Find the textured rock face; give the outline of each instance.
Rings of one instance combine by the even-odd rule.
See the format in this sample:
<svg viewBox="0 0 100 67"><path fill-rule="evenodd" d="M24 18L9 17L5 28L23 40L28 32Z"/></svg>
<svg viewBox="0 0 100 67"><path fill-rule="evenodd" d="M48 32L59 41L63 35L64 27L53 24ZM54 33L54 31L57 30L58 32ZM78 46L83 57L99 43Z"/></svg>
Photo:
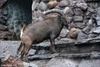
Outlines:
<svg viewBox="0 0 100 67"><path fill-rule="evenodd" d="M52 59L47 63L46 67L77 67L77 63L76 63L73 61L69 59L65 60L67 59L54 58Z"/></svg>
<svg viewBox="0 0 100 67"><path fill-rule="evenodd" d="M69 37L74 39L77 38L78 34L80 31L79 29L75 28L71 28L71 30L69 32Z"/></svg>

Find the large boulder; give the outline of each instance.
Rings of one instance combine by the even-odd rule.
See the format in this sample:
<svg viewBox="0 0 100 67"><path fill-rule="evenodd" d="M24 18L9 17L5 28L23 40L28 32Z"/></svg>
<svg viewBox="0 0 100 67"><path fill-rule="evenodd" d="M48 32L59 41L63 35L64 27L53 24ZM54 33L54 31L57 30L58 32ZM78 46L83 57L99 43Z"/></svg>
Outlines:
<svg viewBox="0 0 100 67"><path fill-rule="evenodd" d="M81 29L75 28L71 28L69 32L69 37L75 39L76 39L80 30Z"/></svg>
<svg viewBox="0 0 100 67"><path fill-rule="evenodd" d="M48 8L52 9L53 8L57 6L58 4L58 2L56 1L50 1L48 4Z"/></svg>

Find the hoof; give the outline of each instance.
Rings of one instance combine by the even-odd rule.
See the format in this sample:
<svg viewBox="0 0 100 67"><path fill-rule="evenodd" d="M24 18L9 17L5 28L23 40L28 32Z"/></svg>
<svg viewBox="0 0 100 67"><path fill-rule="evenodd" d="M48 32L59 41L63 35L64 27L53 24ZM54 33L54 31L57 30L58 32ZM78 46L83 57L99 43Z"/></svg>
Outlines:
<svg viewBox="0 0 100 67"><path fill-rule="evenodd" d="M16 55L15 58L18 59L20 58L20 55Z"/></svg>
<svg viewBox="0 0 100 67"><path fill-rule="evenodd" d="M27 62L28 62L28 59L24 58L23 57L22 61Z"/></svg>
<svg viewBox="0 0 100 67"><path fill-rule="evenodd" d="M51 53L52 54L57 53L57 51L56 50L52 50Z"/></svg>

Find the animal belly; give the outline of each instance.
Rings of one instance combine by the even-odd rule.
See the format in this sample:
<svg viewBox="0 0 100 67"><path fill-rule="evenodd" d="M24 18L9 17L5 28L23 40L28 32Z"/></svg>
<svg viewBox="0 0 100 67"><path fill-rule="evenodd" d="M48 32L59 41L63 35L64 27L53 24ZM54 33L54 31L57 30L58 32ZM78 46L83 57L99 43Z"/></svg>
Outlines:
<svg viewBox="0 0 100 67"><path fill-rule="evenodd" d="M36 39L32 42L35 44L37 44L43 42L45 40L49 39L48 35L47 37L42 37L34 38Z"/></svg>

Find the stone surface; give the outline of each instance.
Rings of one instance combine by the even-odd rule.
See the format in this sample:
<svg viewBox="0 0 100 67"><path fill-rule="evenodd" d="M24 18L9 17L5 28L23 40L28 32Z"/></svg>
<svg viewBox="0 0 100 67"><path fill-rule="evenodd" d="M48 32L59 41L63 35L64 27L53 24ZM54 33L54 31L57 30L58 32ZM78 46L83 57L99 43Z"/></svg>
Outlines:
<svg viewBox="0 0 100 67"><path fill-rule="evenodd" d="M100 17L97 15L96 19L98 27L99 25L100 27Z"/></svg>
<svg viewBox="0 0 100 67"><path fill-rule="evenodd" d="M83 21L83 17L81 16L74 16L74 18L73 18L75 22L82 21Z"/></svg>
<svg viewBox="0 0 100 67"><path fill-rule="evenodd" d="M77 37L77 41L75 42L80 42L88 38L88 35L82 32L79 32Z"/></svg>
<svg viewBox="0 0 100 67"><path fill-rule="evenodd" d="M99 8L96 8L97 13L100 17L100 7L98 7Z"/></svg>
<svg viewBox="0 0 100 67"><path fill-rule="evenodd" d="M62 29L61 34L60 32L60 37L66 37L69 31L66 29Z"/></svg>
<svg viewBox="0 0 100 67"><path fill-rule="evenodd" d="M42 11L46 11L47 10L47 6L44 2L40 2L39 7L38 5L38 9L40 9Z"/></svg>
<svg viewBox="0 0 100 67"><path fill-rule="evenodd" d="M17 51L18 46L19 48L20 42L18 41L0 41L0 47L3 47L1 48L0 49L0 57L2 57L3 55L12 54L10 55L15 56Z"/></svg>
<svg viewBox="0 0 100 67"><path fill-rule="evenodd" d="M83 59L79 65L79 67L99 67L100 65L100 60L99 59L95 60L94 59L92 60L88 60L84 59L86 60Z"/></svg>
<svg viewBox="0 0 100 67"><path fill-rule="evenodd" d="M61 0L63 1L59 1L61 2L58 4L60 7L64 7L68 6L69 3L65 0Z"/></svg>
<svg viewBox="0 0 100 67"><path fill-rule="evenodd" d="M97 27L93 32L93 33L100 34L100 27Z"/></svg>
<svg viewBox="0 0 100 67"><path fill-rule="evenodd" d="M56 58L51 59L47 64L46 67L77 67L78 64L73 60L69 59Z"/></svg>
<svg viewBox="0 0 100 67"><path fill-rule="evenodd" d="M70 67L99 67L100 65L100 59L81 59L83 58L79 59L80 58L75 59L61 58L52 58L54 59L44 60L37 60L32 62L36 64L40 66L38 67L67 67L65 66Z"/></svg>
<svg viewBox="0 0 100 67"><path fill-rule="evenodd" d="M63 10L65 15L69 17L72 17L74 13L73 12L71 8L69 7L65 7L64 10Z"/></svg>
<svg viewBox="0 0 100 67"><path fill-rule="evenodd" d="M88 7L86 3L77 3L76 6L82 8L80 9L86 10Z"/></svg>

